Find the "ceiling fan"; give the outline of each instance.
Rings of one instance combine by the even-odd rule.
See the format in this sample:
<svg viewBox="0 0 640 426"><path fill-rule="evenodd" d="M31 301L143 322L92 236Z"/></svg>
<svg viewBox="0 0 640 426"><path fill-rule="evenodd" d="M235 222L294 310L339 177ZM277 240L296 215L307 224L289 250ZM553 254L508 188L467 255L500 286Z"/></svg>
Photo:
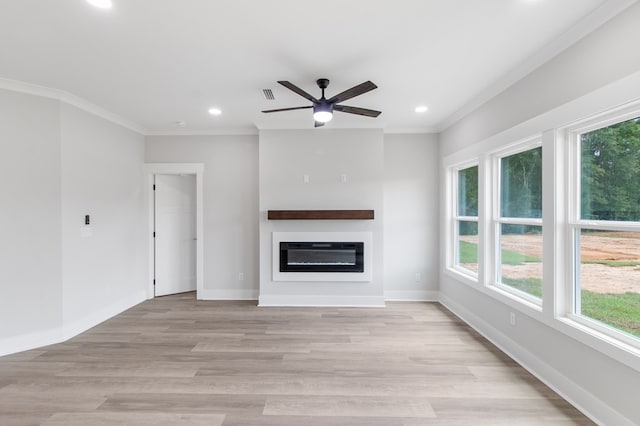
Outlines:
<svg viewBox="0 0 640 426"><path fill-rule="evenodd" d="M315 127L320 127L332 119L333 113L335 111L371 117L376 117L380 115L381 111L343 105L337 105L342 102L370 91L378 87L369 80L342 92L328 99L325 98L325 90L329 84L329 79L322 78L315 81L322 92L320 99L317 99L292 83L288 81L278 81L278 83L312 102L312 105L307 106L286 108L267 110L261 112L268 113L313 108L313 116L315 120Z"/></svg>

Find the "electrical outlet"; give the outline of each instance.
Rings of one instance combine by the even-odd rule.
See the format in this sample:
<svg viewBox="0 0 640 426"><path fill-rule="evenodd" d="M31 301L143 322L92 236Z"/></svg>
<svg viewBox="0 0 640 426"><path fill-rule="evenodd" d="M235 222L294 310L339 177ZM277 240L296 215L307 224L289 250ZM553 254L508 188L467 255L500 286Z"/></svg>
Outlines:
<svg viewBox="0 0 640 426"><path fill-rule="evenodd" d="M420 282L421 280L421 273L416 273L415 276L415 280L416 282Z"/></svg>
<svg viewBox="0 0 640 426"><path fill-rule="evenodd" d="M510 315L510 324L511 326L515 326L516 324L516 314L513 312L511 312Z"/></svg>
<svg viewBox="0 0 640 426"><path fill-rule="evenodd" d="M240 281L244 281L244 274L243 272L239 272L238 275L238 280Z"/></svg>

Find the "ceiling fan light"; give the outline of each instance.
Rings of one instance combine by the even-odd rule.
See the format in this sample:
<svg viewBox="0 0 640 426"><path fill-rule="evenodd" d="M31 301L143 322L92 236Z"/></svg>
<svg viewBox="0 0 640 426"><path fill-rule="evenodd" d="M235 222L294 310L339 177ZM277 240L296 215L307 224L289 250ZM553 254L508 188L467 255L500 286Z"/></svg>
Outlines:
<svg viewBox="0 0 640 426"><path fill-rule="evenodd" d="M325 104L319 104L314 107L314 112L313 116L315 121L322 123L325 123L331 121L333 113L333 105L327 103Z"/></svg>
<svg viewBox="0 0 640 426"><path fill-rule="evenodd" d="M321 123L325 123L331 121L332 117L332 113L328 111L318 111L313 114L314 120Z"/></svg>

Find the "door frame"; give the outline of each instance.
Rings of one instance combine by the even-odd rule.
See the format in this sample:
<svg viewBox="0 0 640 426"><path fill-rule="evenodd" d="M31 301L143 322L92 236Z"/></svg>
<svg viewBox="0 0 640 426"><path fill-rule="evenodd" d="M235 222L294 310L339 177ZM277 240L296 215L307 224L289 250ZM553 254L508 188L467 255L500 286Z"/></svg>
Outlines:
<svg viewBox="0 0 640 426"><path fill-rule="evenodd" d="M196 179L196 294L197 300L203 292L204 274L203 249L204 245L203 208L203 182L204 164L200 163L145 163L144 168L145 173L146 189L145 194L146 198L148 225L147 229L148 251L148 276L147 299L154 299L155 254L154 239L153 235L154 229L155 214L154 179L156 174L195 175Z"/></svg>

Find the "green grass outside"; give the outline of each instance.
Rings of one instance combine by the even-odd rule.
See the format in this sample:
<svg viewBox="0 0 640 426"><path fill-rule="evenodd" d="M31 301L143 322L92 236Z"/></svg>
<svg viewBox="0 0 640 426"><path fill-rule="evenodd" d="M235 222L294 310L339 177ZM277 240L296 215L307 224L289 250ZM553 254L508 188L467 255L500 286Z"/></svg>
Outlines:
<svg viewBox="0 0 640 426"><path fill-rule="evenodd" d="M465 263L478 263L478 255L477 244L470 243L462 241L459 241L459 262L464 264Z"/></svg>
<svg viewBox="0 0 640 426"><path fill-rule="evenodd" d="M459 263L477 263L478 255L477 244L470 243L463 241L459 241ZM516 265L520 265L526 262L540 262L541 259L525 255L521 253L502 249L502 264Z"/></svg>
<svg viewBox="0 0 640 426"><path fill-rule="evenodd" d="M508 250L503 249L501 255L501 260L502 264L515 265L521 265L528 262L539 262L543 261L539 258L533 257L520 253Z"/></svg>
<svg viewBox="0 0 640 426"><path fill-rule="evenodd" d="M583 290L581 292L582 297L581 304L583 316L596 320L640 338L640 293L630 292L618 294L599 293ZM542 297L542 280L538 278L515 279L504 277L502 279L504 284L537 297ZM460 240L459 253L460 263L477 263L477 245ZM539 262L539 259L508 250L502 250L502 264L518 265L527 262ZM582 263L594 263L607 265L612 267L629 266L640 266L640 262L630 261L615 261L599 260Z"/></svg>
<svg viewBox="0 0 640 426"><path fill-rule="evenodd" d="M504 277L502 277L502 283L531 295L541 298L542 296L542 280L538 278L533 278L515 279Z"/></svg>
<svg viewBox="0 0 640 426"><path fill-rule="evenodd" d="M618 294L598 293L585 290L581 290L582 298L581 303L583 316L596 320L640 338L640 293L629 292ZM542 282L539 278L511 279L503 277L503 283L519 290L538 297L542 297Z"/></svg>
<svg viewBox="0 0 640 426"><path fill-rule="evenodd" d="M630 292L618 294L604 294L583 290L581 303L582 307L582 315L594 319L618 329L625 331L637 337L640 337L640 293Z"/></svg>
<svg viewBox="0 0 640 426"><path fill-rule="evenodd" d="M640 266L640 261L630 261L602 260L591 260L589 261L582 261L582 264L600 264L609 266L613 267L636 266Z"/></svg>

